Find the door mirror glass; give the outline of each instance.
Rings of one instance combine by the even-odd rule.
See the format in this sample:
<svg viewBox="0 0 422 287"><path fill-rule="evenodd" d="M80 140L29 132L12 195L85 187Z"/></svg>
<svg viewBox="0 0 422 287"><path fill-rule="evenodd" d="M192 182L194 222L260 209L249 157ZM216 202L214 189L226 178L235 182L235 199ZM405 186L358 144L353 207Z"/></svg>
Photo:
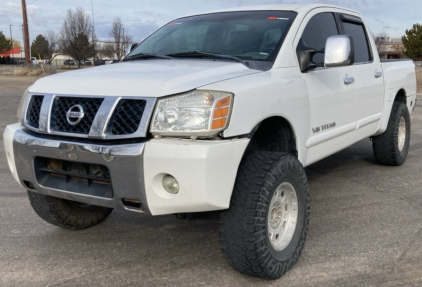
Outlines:
<svg viewBox="0 0 422 287"><path fill-rule="evenodd" d="M131 43L133 44L128 44L128 46L125 53L125 57L138 45L140 44L138 43Z"/></svg>
<svg viewBox="0 0 422 287"><path fill-rule="evenodd" d="M325 57L324 64L326 68L353 65L354 61L353 40L350 36L340 35L332 36L327 39L325 47Z"/></svg>

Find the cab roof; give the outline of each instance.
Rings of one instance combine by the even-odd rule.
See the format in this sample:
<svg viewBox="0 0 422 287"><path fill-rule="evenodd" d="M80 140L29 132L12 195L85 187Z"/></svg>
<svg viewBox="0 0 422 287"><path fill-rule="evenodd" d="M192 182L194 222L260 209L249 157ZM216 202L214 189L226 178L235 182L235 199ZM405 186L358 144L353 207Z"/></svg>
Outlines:
<svg viewBox="0 0 422 287"><path fill-rule="evenodd" d="M355 13L360 14L361 13L351 9L333 5L325 4L273 4L269 5L263 5L249 6L228 8L210 11L187 15L179 18L181 18L198 15L203 15L208 14L228 12L254 11L263 11L267 10L282 11L294 11L300 13L298 14L306 13L314 9L319 8L334 8L344 10Z"/></svg>

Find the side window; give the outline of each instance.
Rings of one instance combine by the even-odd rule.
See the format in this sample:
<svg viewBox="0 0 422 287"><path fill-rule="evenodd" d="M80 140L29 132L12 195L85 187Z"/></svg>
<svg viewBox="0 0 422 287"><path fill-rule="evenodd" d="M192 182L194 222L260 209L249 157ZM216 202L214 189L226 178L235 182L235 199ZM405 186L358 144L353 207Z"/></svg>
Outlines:
<svg viewBox="0 0 422 287"><path fill-rule="evenodd" d="M365 31L363 24L357 23L347 22L343 22L343 26L345 31L345 34L351 36L353 39L354 45L355 59L355 63L362 63L371 61L371 55Z"/></svg>
<svg viewBox="0 0 422 287"><path fill-rule="evenodd" d="M321 13L312 17L308 23L302 35L302 39L306 46L317 50L321 50L325 48L326 41L328 37L339 34L334 16L332 13ZM313 57L312 61L319 67L323 66L324 62L324 53L316 53Z"/></svg>

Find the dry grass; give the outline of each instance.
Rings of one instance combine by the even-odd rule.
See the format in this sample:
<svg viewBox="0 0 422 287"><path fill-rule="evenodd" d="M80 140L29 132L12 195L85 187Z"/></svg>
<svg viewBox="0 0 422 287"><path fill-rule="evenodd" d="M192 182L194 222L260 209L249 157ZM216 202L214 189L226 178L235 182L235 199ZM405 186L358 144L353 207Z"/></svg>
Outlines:
<svg viewBox="0 0 422 287"><path fill-rule="evenodd" d="M57 72L55 68L50 66L45 66L45 74L43 68L39 66L28 66L30 67L22 66L24 67L18 66L0 66L0 75L4 75L23 76L39 76L53 74Z"/></svg>
<svg viewBox="0 0 422 287"><path fill-rule="evenodd" d="M416 69L417 83L417 93L422 93L422 68L418 68Z"/></svg>
<svg viewBox="0 0 422 287"><path fill-rule="evenodd" d="M44 74L42 70L43 69L36 69L24 67L18 67L13 70L12 75L19 76L39 76L43 74Z"/></svg>

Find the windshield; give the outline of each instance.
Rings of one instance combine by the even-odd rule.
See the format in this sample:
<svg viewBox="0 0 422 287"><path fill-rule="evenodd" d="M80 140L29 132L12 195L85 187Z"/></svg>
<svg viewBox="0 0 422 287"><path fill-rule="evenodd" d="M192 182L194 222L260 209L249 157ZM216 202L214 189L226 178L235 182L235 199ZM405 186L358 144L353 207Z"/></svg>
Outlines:
<svg viewBox="0 0 422 287"><path fill-rule="evenodd" d="M231 12L201 15L178 19L164 26L145 40L129 54L128 58L140 54L168 55L175 56L192 57L204 59L204 55L197 54L187 52L203 52L233 56L252 63L251 67L262 65L271 67L286 35L297 13L289 11L248 11L246 12Z"/></svg>

